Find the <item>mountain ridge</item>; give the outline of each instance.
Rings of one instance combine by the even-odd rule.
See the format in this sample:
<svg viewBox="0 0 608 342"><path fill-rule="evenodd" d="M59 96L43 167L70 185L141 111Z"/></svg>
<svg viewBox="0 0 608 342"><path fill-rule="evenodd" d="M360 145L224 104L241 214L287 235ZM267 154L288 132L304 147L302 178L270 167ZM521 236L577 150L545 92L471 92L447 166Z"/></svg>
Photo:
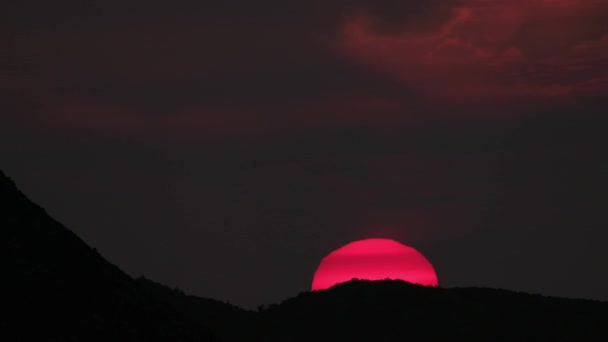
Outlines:
<svg viewBox="0 0 608 342"><path fill-rule="evenodd" d="M306 341L321 336L338 339L386 341L461 338L510 341L547 339L595 341L608 340L608 302L593 300L552 297L500 289L427 287L396 280L372 281L355 279L321 291L303 292L279 303L260 307L256 313L213 299L189 295L143 277L134 279L104 258L75 234L48 215L44 209L28 199L0 169L0 245L4 274L2 288L7 298L3 304L0 325L0 335L4 341L35 340L66 341L243 341Z"/></svg>
<svg viewBox="0 0 608 342"><path fill-rule="evenodd" d="M75 234L48 215L44 209L29 200L4 173L0 170L0 247L5 255L3 259L5 278L2 289L11 295L3 305L7 320L2 322L3 334L19 335L25 340L43 337L51 337L62 340L106 341L110 339L140 341L163 341L169 339L176 341L189 341L204 338L208 340L223 340L220 336L227 334L216 317L241 317L246 311L213 299L193 299L180 292L143 278L133 279L119 268L105 259ZM30 325L38 326L35 330L29 329Z"/></svg>

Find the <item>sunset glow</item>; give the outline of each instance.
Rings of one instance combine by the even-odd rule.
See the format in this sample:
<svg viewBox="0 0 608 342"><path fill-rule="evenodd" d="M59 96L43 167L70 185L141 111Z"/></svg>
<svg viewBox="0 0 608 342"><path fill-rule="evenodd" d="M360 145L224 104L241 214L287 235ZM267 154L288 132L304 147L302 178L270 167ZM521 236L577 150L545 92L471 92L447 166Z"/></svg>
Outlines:
<svg viewBox="0 0 608 342"><path fill-rule="evenodd" d="M390 239L367 239L350 243L332 252L322 260L314 276L312 284L312 290L323 290L340 283L348 281L354 278L369 280L398 279L413 283L431 286L438 286L437 276L431 263L417 250Z"/></svg>

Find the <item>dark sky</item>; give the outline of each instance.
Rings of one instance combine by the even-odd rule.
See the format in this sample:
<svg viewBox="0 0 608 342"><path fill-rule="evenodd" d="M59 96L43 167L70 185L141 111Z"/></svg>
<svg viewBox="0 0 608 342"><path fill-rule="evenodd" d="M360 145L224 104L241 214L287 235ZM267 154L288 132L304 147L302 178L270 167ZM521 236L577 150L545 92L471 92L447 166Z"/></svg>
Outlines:
<svg viewBox="0 0 608 342"><path fill-rule="evenodd" d="M374 237L394 238L421 251L435 265L441 286L489 286L552 295L608 300L608 116L608 0L414 0L217 1L157 2L33 0L2 3L0 10L0 167L37 203L132 276L142 275L193 294L225 300L244 307L277 302L308 289L315 269L324 255L353 240Z"/></svg>

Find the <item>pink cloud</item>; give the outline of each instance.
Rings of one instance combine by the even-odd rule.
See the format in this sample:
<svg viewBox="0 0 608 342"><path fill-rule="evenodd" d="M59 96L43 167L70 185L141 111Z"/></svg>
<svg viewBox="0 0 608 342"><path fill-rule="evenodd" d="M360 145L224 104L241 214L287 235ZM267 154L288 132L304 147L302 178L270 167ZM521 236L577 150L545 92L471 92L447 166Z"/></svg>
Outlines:
<svg viewBox="0 0 608 342"><path fill-rule="evenodd" d="M541 0L492 1L470 0L452 3L451 15L433 30L397 29L389 32L378 29L381 18L365 12L359 12L350 16L342 25L336 46L339 52L364 65L399 81L408 86L424 90L430 98L450 102L470 102L502 100L517 98L551 98L575 93L607 90L605 80L608 75L608 58L607 29L599 23L608 21L608 4L600 1ZM580 25L584 21L587 25Z"/></svg>
<svg viewBox="0 0 608 342"><path fill-rule="evenodd" d="M282 27L250 21L246 16L224 21L217 18L202 21L195 18L128 21L86 26L73 31L66 26L12 37L7 54L16 66L0 83L6 104L28 120L45 127L79 130L101 130L118 134L186 139L219 138L229 136L355 125L384 127L434 115L463 115L463 111L452 111L448 103L482 103L494 106L497 102L524 103L510 100L525 98L527 103L565 98L572 94L605 92L608 88L608 4L601 0L522 0L502 1L480 0L446 0L440 5L423 5L423 12L406 15L400 24L394 15L387 17L388 7L376 3L376 12L360 9L341 18L337 37L332 35L335 26L304 20L278 20ZM330 20L337 20L341 2L325 12ZM148 101L148 96L162 97L167 91L167 101ZM484 115L485 110L472 108L467 115ZM330 37L330 51L324 50L327 37ZM404 3L405 8L419 8Z"/></svg>
<svg viewBox="0 0 608 342"><path fill-rule="evenodd" d="M113 135L126 136L137 139L160 138L169 141L199 141L224 139L236 136L245 137L249 135L253 137L271 133L280 133L286 130L293 132L321 127L342 126L346 124L370 126L402 121L401 114L405 110L400 103L373 96L356 98L335 96L308 102L271 105L266 103L255 106L196 106L167 113L149 113L135 106L117 105L107 103L90 98L68 96L57 93L43 92L40 100L29 104L25 119L32 125L49 129L100 133Z"/></svg>

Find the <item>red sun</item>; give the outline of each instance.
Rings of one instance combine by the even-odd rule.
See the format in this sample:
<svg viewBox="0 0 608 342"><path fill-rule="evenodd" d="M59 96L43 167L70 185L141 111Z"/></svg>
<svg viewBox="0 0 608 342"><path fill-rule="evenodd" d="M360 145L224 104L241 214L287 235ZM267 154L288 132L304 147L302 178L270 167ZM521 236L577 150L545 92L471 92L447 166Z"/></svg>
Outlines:
<svg viewBox="0 0 608 342"><path fill-rule="evenodd" d="M323 290L337 284L349 281L354 278L369 280L397 279L428 286L438 286L437 276L431 263L417 250L390 239L366 239L350 243L332 252L323 259L315 273L312 284L312 290Z"/></svg>

